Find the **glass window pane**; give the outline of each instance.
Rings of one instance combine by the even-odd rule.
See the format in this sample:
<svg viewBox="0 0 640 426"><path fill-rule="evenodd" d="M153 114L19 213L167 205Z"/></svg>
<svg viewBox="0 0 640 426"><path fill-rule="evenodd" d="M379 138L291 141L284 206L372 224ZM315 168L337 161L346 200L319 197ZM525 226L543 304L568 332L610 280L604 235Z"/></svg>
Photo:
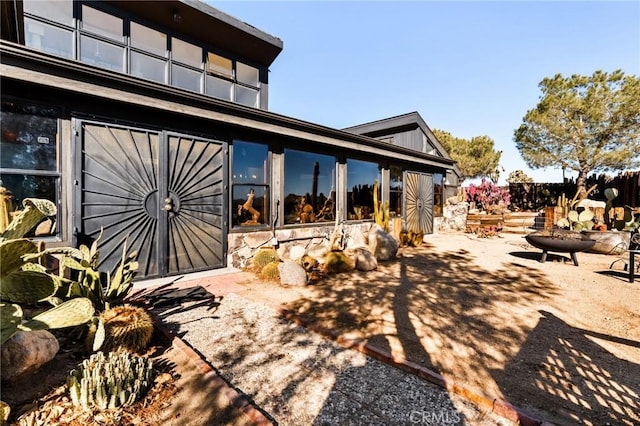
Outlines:
<svg viewBox="0 0 640 426"><path fill-rule="evenodd" d="M5 168L38 170L57 171L57 119L53 117L51 109L43 109L39 112L37 107L25 107L3 101L1 114L2 132L0 146L0 167Z"/></svg>
<svg viewBox="0 0 640 426"><path fill-rule="evenodd" d="M8 200L9 222L14 217L12 213L22 209L22 201L26 198L37 198L50 200L58 206L57 187L58 177L50 176L42 176L10 174L0 174L0 184L8 192L4 194L6 202ZM39 237L56 235L56 218L46 218L25 235L28 237Z"/></svg>
<svg viewBox="0 0 640 426"><path fill-rule="evenodd" d="M390 209L389 209L391 217L398 216L402 216L402 203L403 181L403 170L399 167L392 166L390 169L390 178L389 205Z"/></svg>
<svg viewBox="0 0 640 426"><path fill-rule="evenodd" d="M443 204L444 206L443 197L443 174L439 173L433 173L434 191L434 200L433 198L434 205L433 212L434 216L439 217L443 216Z"/></svg>
<svg viewBox="0 0 640 426"><path fill-rule="evenodd" d="M193 91L200 92L200 81L202 74L199 72L174 64L172 67L172 80L171 84L174 86Z"/></svg>
<svg viewBox="0 0 640 426"><path fill-rule="evenodd" d="M258 96L259 92L253 89L238 85L236 85L236 98L235 100L237 103L252 107L258 107Z"/></svg>
<svg viewBox="0 0 640 426"><path fill-rule="evenodd" d="M336 180L336 158L332 156L294 150L285 149L284 158L284 183L285 199L284 204L285 224L331 221L335 220Z"/></svg>
<svg viewBox="0 0 640 426"><path fill-rule="evenodd" d="M82 29L107 37L121 41L123 40L123 20L117 17L84 5L82 7Z"/></svg>
<svg viewBox="0 0 640 426"><path fill-rule="evenodd" d="M258 87L259 75L258 69L242 63L237 61L236 65L237 69L237 81L247 84L252 85Z"/></svg>
<svg viewBox="0 0 640 426"><path fill-rule="evenodd" d="M347 159L347 215L349 220L371 219L373 212L373 189L375 181L380 182L380 176L378 164L359 160Z"/></svg>
<svg viewBox="0 0 640 426"><path fill-rule="evenodd" d="M80 46L80 60L84 62L115 71L124 72L124 47L118 46L85 36L82 36Z"/></svg>
<svg viewBox="0 0 640 426"><path fill-rule="evenodd" d="M269 217L268 195L269 193L268 186L264 185L239 185L237 184L233 186L233 226L259 226L267 223L266 218Z"/></svg>
<svg viewBox="0 0 640 426"><path fill-rule="evenodd" d="M232 170L234 183L243 183L268 184L268 146L266 145L240 141L234 141L233 146L233 159Z"/></svg>
<svg viewBox="0 0 640 426"><path fill-rule="evenodd" d="M202 49L199 47L176 38L172 38L172 59L195 67L201 68L202 64Z"/></svg>
<svg viewBox="0 0 640 426"><path fill-rule="evenodd" d="M23 0L23 12L35 15L66 25L73 26L73 0Z"/></svg>
<svg viewBox="0 0 640 426"><path fill-rule="evenodd" d="M232 78L233 76L233 65L231 60L213 53L208 53L207 60L207 68L206 68L208 72L220 74Z"/></svg>
<svg viewBox="0 0 640 426"><path fill-rule="evenodd" d="M165 75L166 61L135 52L131 52L131 75L144 78L158 82L163 83L165 82Z"/></svg>
<svg viewBox="0 0 640 426"><path fill-rule="evenodd" d="M167 36L163 33L152 29L134 22L131 22L130 29L130 40L131 46L153 53L163 56L166 56L167 44Z"/></svg>
<svg viewBox="0 0 640 426"><path fill-rule="evenodd" d="M39 50L69 58L73 58L73 32L27 18L25 18L25 45Z"/></svg>
<svg viewBox="0 0 640 426"><path fill-rule="evenodd" d="M206 79L207 84L206 91L208 95L227 100L233 100L233 90L234 84L230 81L208 75L207 74Z"/></svg>

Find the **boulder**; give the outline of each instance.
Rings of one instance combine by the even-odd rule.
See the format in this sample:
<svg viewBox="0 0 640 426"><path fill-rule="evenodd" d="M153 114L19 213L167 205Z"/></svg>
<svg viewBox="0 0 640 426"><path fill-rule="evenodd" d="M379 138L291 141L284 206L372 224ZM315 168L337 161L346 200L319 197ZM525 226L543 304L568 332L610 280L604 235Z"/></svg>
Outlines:
<svg viewBox="0 0 640 426"><path fill-rule="evenodd" d="M378 263L375 256L366 247L362 247L353 250L353 256L355 259L355 266L357 270L364 271L369 271L377 269Z"/></svg>
<svg viewBox="0 0 640 426"><path fill-rule="evenodd" d="M300 245L296 245L296 246L291 247L289 253L289 258L294 261L298 261L300 259L304 256L306 252L306 248L304 246Z"/></svg>
<svg viewBox="0 0 640 426"><path fill-rule="evenodd" d="M305 269L299 264L293 261L287 261L281 262L278 266L278 271L280 276L280 280L281 284L285 285L294 286L305 286L307 283L307 275Z"/></svg>
<svg viewBox="0 0 640 426"><path fill-rule="evenodd" d="M359 228L355 227L350 231L349 237L347 241L346 248L347 250L352 249L367 247L368 245L367 237L364 234Z"/></svg>
<svg viewBox="0 0 640 426"><path fill-rule="evenodd" d="M34 372L43 365L53 359L59 350L59 344L54 335L45 330L37 330L35 331L19 331L7 341L3 344L0 352L1 366L1 380L4 382L10 382L29 375Z"/></svg>
<svg viewBox="0 0 640 426"><path fill-rule="evenodd" d="M307 250L307 254L312 257L316 259L321 263L325 263L324 262L325 257L329 252L330 251L326 244L322 243L321 244L315 245L310 246Z"/></svg>
<svg viewBox="0 0 640 426"><path fill-rule="evenodd" d="M380 261L390 260L396 256L398 249L398 242L389 234L384 231L377 223L369 232L369 251L374 254L375 258Z"/></svg>

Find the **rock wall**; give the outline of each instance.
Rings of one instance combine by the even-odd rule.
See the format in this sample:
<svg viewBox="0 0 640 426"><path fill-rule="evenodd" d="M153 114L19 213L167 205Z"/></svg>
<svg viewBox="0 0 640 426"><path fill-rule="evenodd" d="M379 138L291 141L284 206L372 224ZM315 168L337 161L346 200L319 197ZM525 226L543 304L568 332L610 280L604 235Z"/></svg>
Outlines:
<svg viewBox="0 0 640 426"><path fill-rule="evenodd" d="M440 220L434 222L434 228L439 232L453 232L466 231L467 225L467 216L469 208L469 203L465 202L460 202L453 204L445 204L443 211L443 215Z"/></svg>
<svg viewBox="0 0 640 426"><path fill-rule="evenodd" d="M271 231L262 231L243 233L229 233L228 238L227 264L236 268L244 268L249 266L249 262L256 250L261 247L270 247L277 242L277 249L279 257L284 260L292 260L291 253L296 257L305 253L317 259L322 259L329 250L328 245L330 237L334 230L334 224L324 226L317 226L302 228L276 230L275 234ZM368 233L375 224L371 222L354 224L345 224L344 228L349 238L354 238L361 233Z"/></svg>

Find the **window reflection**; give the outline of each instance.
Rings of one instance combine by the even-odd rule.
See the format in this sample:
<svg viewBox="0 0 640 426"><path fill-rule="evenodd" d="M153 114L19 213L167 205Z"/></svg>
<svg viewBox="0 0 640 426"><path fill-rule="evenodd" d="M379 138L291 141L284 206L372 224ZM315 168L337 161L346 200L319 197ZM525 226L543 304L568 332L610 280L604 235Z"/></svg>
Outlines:
<svg viewBox="0 0 640 426"><path fill-rule="evenodd" d="M172 72L172 85L178 87L196 92L200 92L200 81L201 73L188 68L173 64L171 68Z"/></svg>
<svg viewBox="0 0 640 426"><path fill-rule="evenodd" d="M0 116L2 131L0 142L0 192L2 197L0 201L0 228L5 227L12 219L16 211L21 209L23 200L27 198L38 198L50 200L58 206L59 182L57 134L58 136L58 111L53 108L17 104L10 101L3 101ZM57 232L55 227L56 219L44 219L28 236L40 236L53 235Z"/></svg>
<svg viewBox="0 0 640 426"><path fill-rule="evenodd" d="M335 220L336 189L336 158L331 156L286 149L284 155L284 189L285 197L284 204L285 224L320 222Z"/></svg>
<svg viewBox="0 0 640 426"><path fill-rule="evenodd" d="M403 172L400 167L392 166L390 169L390 177L389 200L389 213L391 217L398 216L402 216L402 204L403 182Z"/></svg>
<svg viewBox="0 0 640 426"><path fill-rule="evenodd" d="M121 41L123 38L123 20L115 16L84 5L82 7L82 28L87 31L110 38L117 41Z"/></svg>
<svg viewBox="0 0 640 426"><path fill-rule="evenodd" d="M373 194L374 184L376 180L380 182L379 164L359 160L347 159L347 219L351 220L372 219L373 210Z"/></svg>
<svg viewBox="0 0 640 426"><path fill-rule="evenodd" d="M269 213L268 156L268 145L239 141L234 141L233 146L232 173L233 187L232 191L233 203L233 226L256 226L268 224Z"/></svg>
<svg viewBox="0 0 640 426"><path fill-rule="evenodd" d="M433 213L435 217L441 217L443 214L443 174L439 173L433 173L434 191L434 202Z"/></svg>
<svg viewBox="0 0 640 426"><path fill-rule="evenodd" d="M73 58L73 32L70 30L66 30L58 27L33 20L29 18L25 18L25 45L42 51L69 58Z"/></svg>
<svg viewBox="0 0 640 426"><path fill-rule="evenodd" d="M122 72L124 68L124 48L120 46L112 44L85 36L82 36L80 46L80 60L87 63L111 70Z"/></svg>

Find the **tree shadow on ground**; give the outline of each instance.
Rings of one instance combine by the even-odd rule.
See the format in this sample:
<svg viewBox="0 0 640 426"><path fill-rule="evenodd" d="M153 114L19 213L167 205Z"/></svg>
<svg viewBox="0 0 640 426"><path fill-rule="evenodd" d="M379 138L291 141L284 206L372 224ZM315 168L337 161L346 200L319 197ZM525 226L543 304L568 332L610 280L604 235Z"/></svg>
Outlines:
<svg viewBox="0 0 640 426"><path fill-rule="evenodd" d="M640 365L617 357L599 345L598 340L640 348L640 342L573 327L550 312L540 311L541 318L522 345L518 354L507 363L504 369L495 370L492 374L505 393L520 401L530 403L529 409L547 408L554 416L548 420L563 424L585 424L589 425L621 424L631 425L640 423L640 391L637 384L640 374ZM513 376L520 379L516 382L512 381Z"/></svg>
<svg viewBox="0 0 640 426"><path fill-rule="evenodd" d="M503 371L520 354L523 344L528 344L533 353L544 357L547 347L534 345L540 334L530 335L542 316L540 309L562 292L539 271L516 262L506 263L492 270L480 268L469 252L463 249L441 253L422 248L405 251L400 258L372 272L345 274L332 277L316 286L311 296L286 305L314 326L332 328L349 337L367 339L374 345L386 339L393 354L421 364L442 374L452 376L459 383L485 395L503 398L517 406L528 405L515 390L522 386L531 386L524 377L512 374L494 377L496 371ZM576 404L577 416L606 418L606 406L583 407ZM611 362L610 370L628 367L624 362L601 351L593 359L594 364ZM538 412L543 418L553 410L553 406L533 402L545 396L543 390L535 388L528 401L544 411ZM558 339L568 339L573 331L565 326L555 334ZM596 348L583 345L586 353ZM562 412L560 418L569 414Z"/></svg>

